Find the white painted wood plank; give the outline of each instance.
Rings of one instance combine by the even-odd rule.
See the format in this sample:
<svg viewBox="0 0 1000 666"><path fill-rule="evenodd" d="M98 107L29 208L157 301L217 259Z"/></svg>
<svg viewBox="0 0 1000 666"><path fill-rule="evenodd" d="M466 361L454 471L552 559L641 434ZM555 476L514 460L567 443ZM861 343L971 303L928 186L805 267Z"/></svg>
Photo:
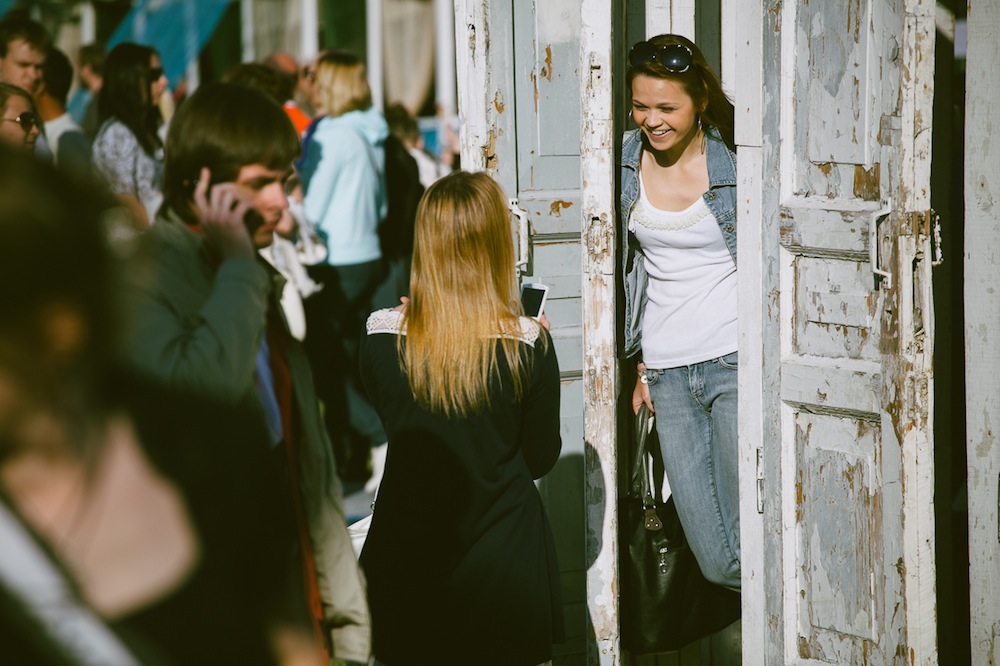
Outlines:
<svg viewBox="0 0 1000 666"><path fill-rule="evenodd" d="M487 23L489 4L478 0L455 0L456 27L455 32L457 89L459 93L457 101L460 131L460 158L464 169L468 171L481 171L487 167L483 147L490 145L491 139L488 126L485 92L488 88L488 57L489 39Z"/></svg>
<svg viewBox="0 0 1000 666"><path fill-rule="evenodd" d="M618 507L616 402L619 391L615 333L616 294L615 267L615 163L612 109L612 47L611 34L612 0L583 0L581 4L580 56L579 65L581 89L581 159L582 209L580 219L584 242L583 247L584 411L584 436L587 443L585 461L586 546L588 562L592 562L587 573L587 600L597 650L588 650L588 663L592 663L595 652L600 666L616 666L622 662L618 622Z"/></svg>
<svg viewBox="0 0 1000 666"><path fill-rule="evenodd" d="M367 74L370 86L373 107L384 109L384 41L382 0L367 0L365 13L366 25Z"/></svg>
<svg viewBox="0 0 1000 666"><path fill-rule="evenodd" d="M764 605L765 593L764 529L763 516L758 511L757 465L765 437L765 397L770 390L763 374L763 336L766 329L767 303L762 261L741 261L738 288L739 349L740 364L738 394L740 530L742 581L742 634L744 663L757 664L764 653L764 636L768 629ZM739 206L736 214L740 225L737 254L743 257L764 257L761 217L762 160L760 147L740 146L737 155ZM754 23L740 22L741 31L751 31Z"/></svg>
<svg viewBox="0 0 1000 666"><path fill-rule="evenodd" d="M672 32L685 36L694 41L695 39L695 23L696 0L672 0L671 7L671 18Z"/></svg>
<svg viewBox="0 0 1000 666"><path fill-rule="evenodd" d="M734 65L731 84L735 109L735 141L739 147L750 146L760 147L762 143L763 125L761 118L764 90L763 84L762 21L762 3L733 0L724 0L722 21L723 27L723 66L725 74L726 62L726 35L732 32ZM734 59L737 51L741 57Z"/></svg>
<svg viewBox="0 0 1000 666"><path fill-rule="evenodd" d="M899 328L900 350L907 360L897 379L903 386L896 386L903 401L906 427L896 434L901 438L906 615L910 664L931 666L938 663L936 632L937 618L934 501L933 396L932 384L933 312L930 290L930 237L915 231L903 218L897 243L899 292ZM900 202L904 212L919 213L930 209L930 169L933 105L935 19L936 3L932 0L907 0L901 55L902 140L900 146ZM917 312L914 304L924 304Z"/></svg>
<svg viewBox="0 0 1000 666"><path fill-rule="evenodd" d="M649 38L657 35L669 33L679 34L694 40L695 36L695 20L696 0L646 0L646 37Z"/></svg>
<svg viewBox="0 0 1000 666"><path fill-rule="evenodd" d="M1000 150L996 149L997 133L1000 129L1000 81L995 74L1000 62L1000 4L992 0L971 0L968 4L968 48L966 72L965 246L966 415L967 419L971 642L972 665L1000 664L1000 545L998 541L998 485L1000 481L1000 447L997 442L997 429L1000 422L1000 392L997 387L1000 374L1000 299L996 298L997 277L1000 273L1000 230L996 223L1000 201Z"/></svg>
<svg viewBox="0 0 1000 666"><path fill-rule="evenodd" d="M455 79L456 65L455 20L454 3L450 0L434 0L435 26L435 73L436 81L435 90L437 113L446 121L451 119L456 113L456 92L451 84Z"/></svg>
<svg viewBox="0 0 1000 666"><path fill-rule="evenodd" d="M674 32L671 17L671 12L672 0L646 0L645 7L645 34L647 39L656 35Z"/></svg>

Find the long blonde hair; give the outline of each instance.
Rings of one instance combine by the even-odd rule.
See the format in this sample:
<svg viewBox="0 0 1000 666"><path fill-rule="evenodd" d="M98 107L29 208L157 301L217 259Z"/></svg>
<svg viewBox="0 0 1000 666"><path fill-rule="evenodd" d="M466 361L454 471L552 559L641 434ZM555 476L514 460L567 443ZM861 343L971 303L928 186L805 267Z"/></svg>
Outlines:
<svg viewBox="0 0 1000 666"><path fill-rule="evenodd" d="M485 173L456 172L434 183L420 201L416 215L410 301L405 312L405 342L401 334L397 345L416 402L436 413L461 417L481 412L491 404L490 381L499 377L498 348L511 371L515 398L523 398L530 368L522 345L517 339L521 331L519 316L522 311L515 278L510 216L502 189Z"/></svg>
<svg viewBox="0 0 1000 666"><path fill-rule="evenodd" d="M314 97L320 110L331 117L336 117L353 110L365 110L371 107L372 103L371 93L364 64L353 53L339 50L330 50L323 53L316 62L314 85L316 89Z"/></svg>

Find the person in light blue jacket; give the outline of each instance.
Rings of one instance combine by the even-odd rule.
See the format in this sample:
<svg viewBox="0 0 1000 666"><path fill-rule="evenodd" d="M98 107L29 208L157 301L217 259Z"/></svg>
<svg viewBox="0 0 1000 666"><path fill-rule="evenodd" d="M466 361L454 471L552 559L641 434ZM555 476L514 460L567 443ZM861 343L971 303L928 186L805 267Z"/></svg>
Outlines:
<svg viewBox="0 0 1000 666"><path fill-rule="evenodd" d="M303 206L306 217L315 225L328 246L326 262L311 269L312 277L324 285L323 290L306 303L309 334L305 342L313 364L318 389L325 404L326 423L338 456L338 467L346 478L366 476L370 448L386 442L381 423L366 397L359 377L358 346L366 315L376 307L372 297L386 273L377 229L387 213L384 142L390 131L382 114L373 107L364 65L353 53L329 50L320 55L308 73L312 84L312 104L318 116L303 135L303 154L298 164L303 188Z"/></svg>

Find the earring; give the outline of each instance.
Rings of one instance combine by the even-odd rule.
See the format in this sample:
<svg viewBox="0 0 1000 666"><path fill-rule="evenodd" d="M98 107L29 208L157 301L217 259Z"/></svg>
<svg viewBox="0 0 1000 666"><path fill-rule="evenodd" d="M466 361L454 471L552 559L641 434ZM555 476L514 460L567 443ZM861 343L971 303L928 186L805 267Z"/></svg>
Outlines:
<svg viewBox="0 0 1000 666"><path fill-rule="evenodd" d="M702 140L701 145L701 153L705 155L706 148L706 144L707 138L702 126L702 119L699 115L698 122L698 130L701 135Z"/></svg>

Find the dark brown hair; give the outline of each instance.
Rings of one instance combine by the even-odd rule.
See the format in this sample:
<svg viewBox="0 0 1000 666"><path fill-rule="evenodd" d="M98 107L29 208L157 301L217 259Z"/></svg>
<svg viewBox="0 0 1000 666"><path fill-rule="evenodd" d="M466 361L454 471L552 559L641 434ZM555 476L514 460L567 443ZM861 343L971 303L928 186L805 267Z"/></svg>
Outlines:
<svg viewBox="0 0 1000 666"><path fill-rule="evenodd" d="M172 120L168 136L163 185L164 205L190 224L196 222L191 205L193 189L203 167L210 168L213 183L235 181L242 167L258 163L275 170L288 169L301 150L298 135L281 106L265 93L247 86L231 83L210 83L202 86L179 107Z"/></svg>
<svg viewBox="0 0 1000 666"><path fill-rule="evenodd" d="M0 22L0 58L7 57L8 49L11 42L15 40L20 39L36 50L46 53L51 46L51 39L46 29L39 23L26 17L15 14L4 18Z"/></svg>
<svg viewBox="0 0 1000 666"><path fill-rule="evenodd" d="M663 34L651 38L646 42L655 47L673 44L680 44L688 48L692 54L692 64L685 72L673 72L654 59L635 65L630 64L626 73L626 81L630 90L635 77L642 75L654 78L675 81L681 84L694 103L695 107L702 110L699 115L704 125L715 127L719 132L723 140L731 150L735 150L734 127L734 106L723 90L718 77L696 45L690 40L680 35L672 34Z"/></svg>
<svg viewBox="0 0 1000 666"><path fill-rule="evenodd" d="M152 156L161 145L157 132L160 117L159 110L153 103L151 97L152 74L151 65L153 56L158 54L154 49L138 44L123 42L114 47L108 55L105 63L104 82L98 97L98 109L101 123L112 117L124 124L135 136L145 153Z"/></svg>

